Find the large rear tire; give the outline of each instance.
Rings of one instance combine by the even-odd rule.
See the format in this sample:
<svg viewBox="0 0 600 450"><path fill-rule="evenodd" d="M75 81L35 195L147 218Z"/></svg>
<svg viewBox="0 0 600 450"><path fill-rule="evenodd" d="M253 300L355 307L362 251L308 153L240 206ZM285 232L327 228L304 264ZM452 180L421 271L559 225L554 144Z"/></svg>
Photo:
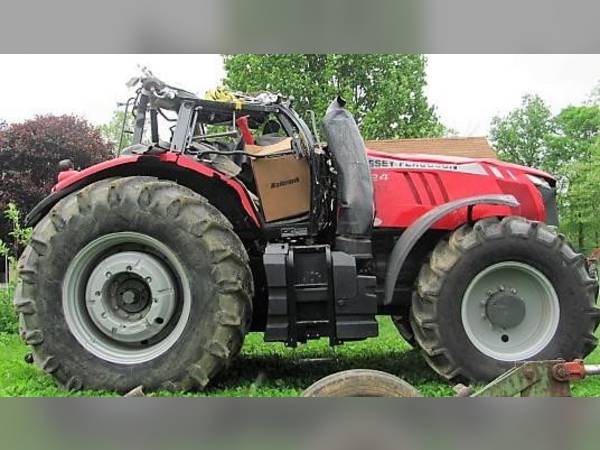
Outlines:
<svg viewBox="0 0 600 450"><path fill-rule="evenodd" d="M34 362L69 390L89 389L125 392L141 384L147 390L165 389L176 390L202 389L239 351L250 322L253 283L247 255L243 245L224 216L198 194L173 182L147 177L128 177L97 182L61 200L35 228L32 240L20 259L20 280L15 297L23 340L32 347Z"/></svg>
<svg viewBox="0 0 600 450"><path fill-rule="evenodd" d="M567 359L583 358L597 346L597 340L594 334L600 319L599 310L595 306L598 287L596 280L590 276L584 257L574 251L564 238L547 225L514 216L502 220L488 219L477 222L473 227L465 225L437 244L429 261L423 265L418 278L418 287L412 301L411 322L416 340L430 366L445 379L464 381L490 381L522 360Z"/></svg>

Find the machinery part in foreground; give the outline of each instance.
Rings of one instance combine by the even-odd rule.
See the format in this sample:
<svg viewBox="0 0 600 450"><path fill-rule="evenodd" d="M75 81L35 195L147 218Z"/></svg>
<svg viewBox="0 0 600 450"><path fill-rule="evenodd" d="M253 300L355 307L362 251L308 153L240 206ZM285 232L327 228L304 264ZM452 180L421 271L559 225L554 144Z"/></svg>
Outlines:
<svg viewBox="0 0 600 450"><path fill-rule="evenodd" d="M306 397L420 397L422 396L418 390L405 381L391 374L382 371L363 369L353 369L332 374L319 380L306 389L301 396Z"/></svg>
<svg viewBox="0 0 600 450"><path fill-rule="evenodd" d="M435 248L429 262L423 265L418 278L418 289L412 301L411 321L415 337L429 365L447 380L489 381L513 367L516 361L549 359L559 357L569 360L583 358L595 348L597 340L593 334L600 319L599 311L595 306L597 283L588 273L584 258L578 254L551 228L543 224L509 216L503 220L487 219L477 222L473 227L465 225L452 234L449 239L440 241Z"/></svg>
<svg viewBox="0 0 600 450"><path fill-rule="evenodd" d="M35 228L32 240L20 260L21 281L14 297L24 341L31 346L35 362L68 390L90 389L126 392L142 384L146 390L203 388L239 351L250 322L253 283L245 248L224 216L201 196L173 182L147 177L128 177L97 182L61 200Z"/></svg>
<svg viewBox="0 0 600 450"><path fill-rule="evenodd" d="M587 376L600 375L600 365L585 365L581 359L568 362L560 360L553 361L535 361L522 364L508 371L478 391L472 394L467 390L463 390L463 396L478 397L513 397L517 396L526 397L571 397L571 382L582 380Z"/></svg>
<svg viewBox="0 0 600 450"><path fill-rule="evenodd" d="M518 365L507 371L476 392L472 388L460 385L455 386L456 397L571 397L571 382L581 380L588 376L600 375L600 365L585 365L581 359L568 362L561 360L546 360L526 362ZM385 372L361 369L353 369L332 374L317 381L303 392L302 397L422 397L417 389L405 381L395 376Z"/></svg>

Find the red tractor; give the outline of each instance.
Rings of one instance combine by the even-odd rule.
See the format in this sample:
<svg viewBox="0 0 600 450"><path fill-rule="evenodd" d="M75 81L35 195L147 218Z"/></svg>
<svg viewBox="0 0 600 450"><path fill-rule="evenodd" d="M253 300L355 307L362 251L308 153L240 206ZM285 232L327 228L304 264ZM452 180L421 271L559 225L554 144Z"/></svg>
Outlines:
<svg viewBox="0 0 600 450"><path fill-rule="evenodd" d="M322 123L328 145L321 145L313 117L312 131L284 98L272 95L228 96L227 101L206 100L166 84L147 73L136 82L134 143L118 157L80 171L64 161L54 191L27 216L34 236L20 259L20 280L15 299L24 341L32 347L34 361L67 389L103 389L126 391L141 384L147 389L202 389L238 354L247 331L262 331L265 339L295 346L310 339L327 338L332 345L378 336L377 314L391 316L402 336L419 349L434 370L447 380L490 380L522 360L582 359L598 345L594 333L600 318L595 305L598 286L584 259L558 232L554 177L536 170L493 160L476 160L420 155L394 155L366 150L356 124L340 98L333 101Z"/></svg>

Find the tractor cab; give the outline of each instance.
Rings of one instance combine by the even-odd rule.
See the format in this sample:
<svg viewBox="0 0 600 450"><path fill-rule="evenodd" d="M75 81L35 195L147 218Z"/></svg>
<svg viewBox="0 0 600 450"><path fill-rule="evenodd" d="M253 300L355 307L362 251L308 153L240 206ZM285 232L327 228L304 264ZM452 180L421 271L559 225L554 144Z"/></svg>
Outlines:
<svg viewBox="0 0 600 450"><path fill-rule="evenodd" d="M289 100L277 95L266 93L253 96L230 92L219 89L209 93L209 99L202 99L189 92L170 86L147 73L133 82L139 86L133 109L135 117L134 144L124 149L120 154L157 154L169 152L196 160L236 180L244 186L260 214L261 227L267 235L277 238L316 236L327 230L332 220L332 208L330 162L327 153L323 150L306 124L293 109Z"/></svg>

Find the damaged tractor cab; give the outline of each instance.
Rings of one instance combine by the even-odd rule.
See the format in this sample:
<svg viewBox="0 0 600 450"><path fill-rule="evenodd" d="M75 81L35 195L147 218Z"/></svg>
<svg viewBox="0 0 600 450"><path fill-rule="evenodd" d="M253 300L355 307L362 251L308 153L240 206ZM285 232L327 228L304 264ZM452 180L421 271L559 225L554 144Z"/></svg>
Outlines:
<svg viewBox="0 0 600 450"><path fill-rule="evenodd" d="M556 231L555 179L542 172L493 160L476 160L425 155L396 155L366 150L356 123L340 98L333 100L323 122L327 145L319 144L314 124L312 132L284 98L270 94L254 95L226 94L207 100L168 85L147 72L136 81L134 144L116 158L79 171L65 163L53 192L30 212L27 224L34 227L32 240L20 259L21 280L15 296L25 342L32 346L35 362L68 389L104 389L127 391L142 384L146 389L202 389L238 354L248 330L262 331L266 341L280 341L290 345L325 337L333 345L378 335L377 315L390 315L403 338L418 348L434 371L449 380L490 380L522 360L581 359L598 344L594 334L600 317L595 306L597 282L588 272L586 261Z"/></svg>

